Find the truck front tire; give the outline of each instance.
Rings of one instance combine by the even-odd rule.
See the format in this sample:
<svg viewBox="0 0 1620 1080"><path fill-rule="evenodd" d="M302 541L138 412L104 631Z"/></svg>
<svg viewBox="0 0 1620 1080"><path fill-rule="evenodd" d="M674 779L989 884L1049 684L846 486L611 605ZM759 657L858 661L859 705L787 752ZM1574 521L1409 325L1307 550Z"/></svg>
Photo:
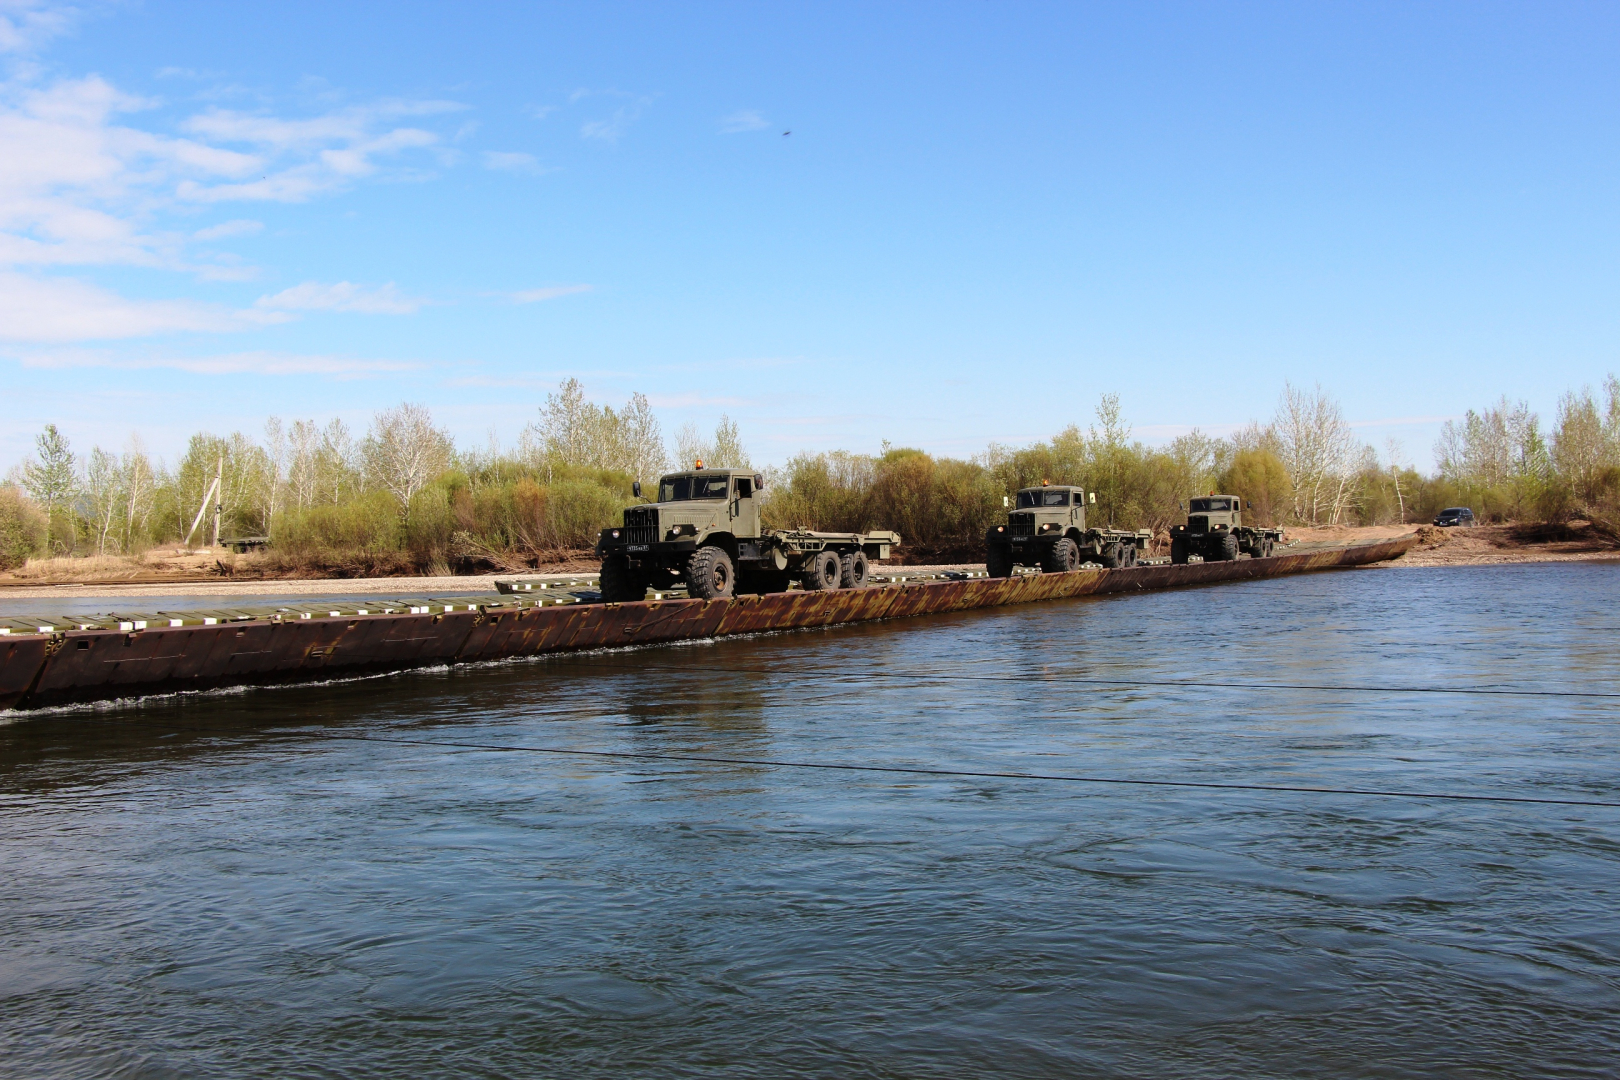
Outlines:
<svg viewBox="0 0 1620 1080"><path fill-rule="evenodd" d="M733 594L735 587L735 573L730 557L722 548L707 546L698 549L690 558L687 569L688 592L691 597L705 600L727 598Z"/></svg>
<svg viewBox="0 0 1620 1080"><path fill-rule="evenodd" d="M1080 563L1080 555L1079 548L1072 539L1065 537L1056 541L1047 552L1045 569L1049 572L1056 573L1068 572L1077 569Z"/></svg>
<svg viewBox="0 0 1620 1080"><path fill-rule="evenodd" d="M989 578L1007 578L1012 575L1014 563L1010 548L999 545L991 545L987 548L986 557L986 568Z"/></svg>
<svg viewBox="0 0 1620 1080"><path fill-rule="evenodd" d="M1237 558L1239 550L1239 544L1236 536L1227 533L1214 541L1211 545L1211 555L1213 560L1220 561L1231 561Z"/></svg>
<svg viewBox="0 0 1620 1080"><path fill-rule="evenodd" d="M1177 537L1171 539L1170 550L1170 560L1173 565L1187 564L1189 552L1185 540Z"/></svg>

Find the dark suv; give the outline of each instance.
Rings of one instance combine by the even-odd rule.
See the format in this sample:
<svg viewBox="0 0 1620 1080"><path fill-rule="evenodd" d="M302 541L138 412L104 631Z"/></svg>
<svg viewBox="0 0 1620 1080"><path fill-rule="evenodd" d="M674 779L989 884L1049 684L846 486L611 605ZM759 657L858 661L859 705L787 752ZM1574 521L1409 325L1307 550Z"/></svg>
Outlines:
<svg viewBox="0 0 1620 1080"><path fill-rule="evenodd" d="M1475 525L1475 519L1471 509L1464 507L1445 508L1433 521L1433 525L1441 527L1456 527L1461 526L1470 527Z"/></svg>

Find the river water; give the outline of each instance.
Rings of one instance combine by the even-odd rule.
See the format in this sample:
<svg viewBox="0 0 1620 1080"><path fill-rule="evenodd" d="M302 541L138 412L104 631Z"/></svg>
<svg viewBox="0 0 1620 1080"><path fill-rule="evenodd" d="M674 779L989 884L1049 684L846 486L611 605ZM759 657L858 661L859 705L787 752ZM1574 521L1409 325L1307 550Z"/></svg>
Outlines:
<svg viewBox="0 0 1620 1080"><path fill-rule="evenodd" d="M1461 1077L1614 1075L1620 1042L1620 808L901 773L688 760L690 756L1078 777L1620 802L1619 565L1557 565L1349 571L1136 596L1048 603L908 621L58 713L0 725L0 1070L17 1077L638 1077Z"/></svg>

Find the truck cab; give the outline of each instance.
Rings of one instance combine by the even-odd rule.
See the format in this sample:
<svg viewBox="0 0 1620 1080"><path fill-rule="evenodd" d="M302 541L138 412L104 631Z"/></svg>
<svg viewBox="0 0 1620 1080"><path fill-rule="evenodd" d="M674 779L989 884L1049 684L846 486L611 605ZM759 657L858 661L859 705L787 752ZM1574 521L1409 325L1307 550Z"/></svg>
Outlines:
<svg viewBox="0 0 1620 1080"><path fill-rule="evenodd" d="M762 477L751 471L720 469L697 469L663 476L659 482L656 500L626 509L622 528L603 529L598 538L598 555L611 548L629 556L689 554L705 543L721 545L733 559L758 556L759 514L757 495L762 487ZM745 555L743 547L747 543L753 549Z"/></svg>
<svg viewBox="0 0 1620 1080"><path fill-rule="evenodd" d="M1189 557L1195 555L1206 561L1234 560L1243 552L1254 558L1269 557L1275 544L1281 541L1282 530L1244 526L1242 522L1242 499L1237 495L1212 494L1188 500L1187 522L1171 528L1171 557L1173 563L1186 563Z"/></svg>
<svg viewBox="0 0 1620 1080"><path fill-rule="evenodd" d="M1014 495L1006 524L991 527L987 535L987 568L992 576L1007 576L1015 565L1038 566L1049 572L1065 572L1077 568L1089 558L1108 568L1135 565L1138 551L1144 549L1150 533L1094 528L1087 525L1087 507L1096 505L1095 495L1078 486L1045 484L1021 489Z"/></svg>

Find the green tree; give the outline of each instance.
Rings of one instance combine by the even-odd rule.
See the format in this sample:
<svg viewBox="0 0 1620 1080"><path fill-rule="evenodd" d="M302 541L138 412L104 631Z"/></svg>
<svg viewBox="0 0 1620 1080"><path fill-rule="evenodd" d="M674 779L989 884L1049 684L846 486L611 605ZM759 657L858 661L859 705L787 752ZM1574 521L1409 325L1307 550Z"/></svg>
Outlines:
<svg viewBox="0 0 1620 1080"><path fill-rule="evenodd" d="M48 424L36 439L36 458L25 465L23 471L24 485L33 500L42 507L46 516L46 544L56 549L70 550L76 532L70 518L65 533L56 520L63 514L71 514L71 502L79 490L76 459L67 442L54 424Z"/></svg>

